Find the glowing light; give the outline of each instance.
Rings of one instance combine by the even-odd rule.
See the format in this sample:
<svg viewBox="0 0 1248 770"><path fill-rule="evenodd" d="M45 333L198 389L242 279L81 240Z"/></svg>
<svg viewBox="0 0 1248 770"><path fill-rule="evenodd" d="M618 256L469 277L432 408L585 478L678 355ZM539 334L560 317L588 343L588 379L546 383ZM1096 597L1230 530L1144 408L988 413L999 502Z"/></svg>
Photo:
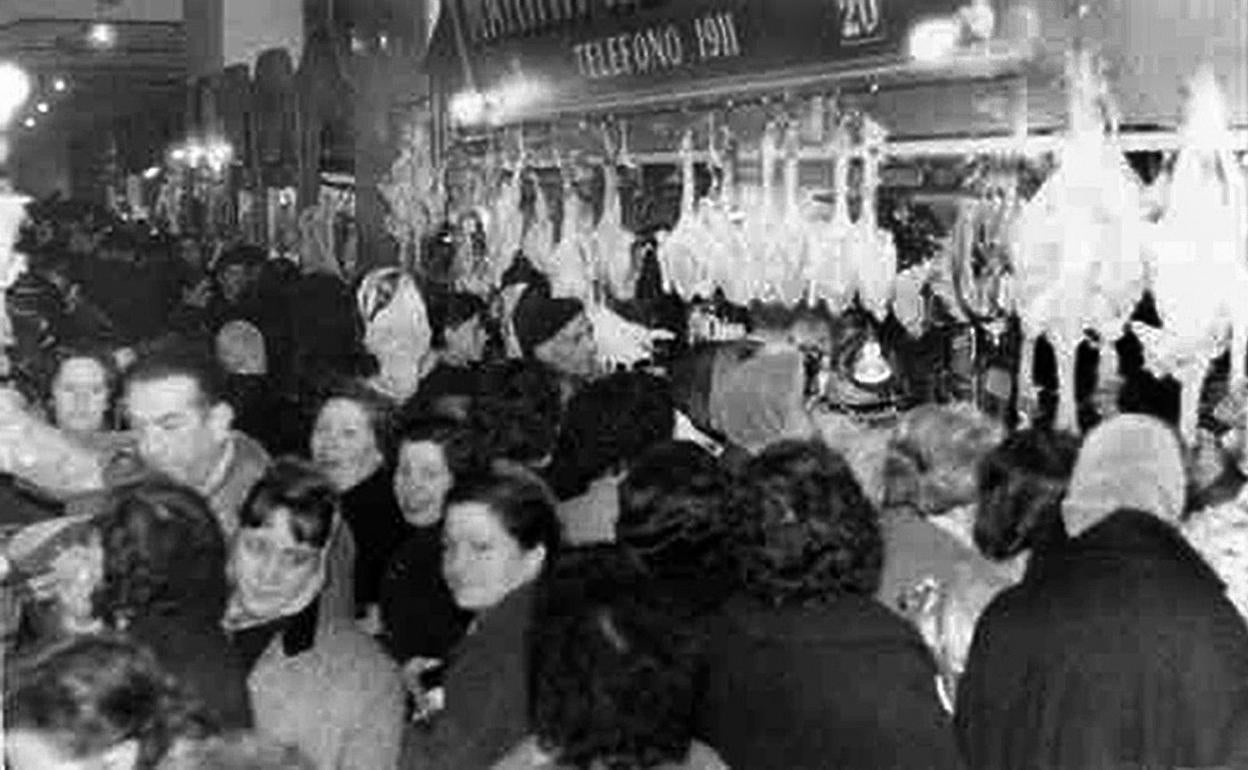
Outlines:
<svg viewBox="0 0 1248 770"><path fill-rule="evenodd" d="M151 181L160 175L161 169L157 166L151 166L143 172L142 177L146 180Z"/></svg>
<svg viewBox="0 0 1248 770"><path fill-rule="evenodd" d="M484 94L478 91L467 91L455 95L450 101L448 108L453 121L462 125L481 123L487 114L489 104Z"/></svg>
<svg viewBox="0 0 1248 770"><path fill-rule="evenodd" d="M37 103L35 108L38 113L42 114L47 114L50 109L49 103L41 101Z"/></svg>
<svg viewBox="0 0 1248 770"><path fill-rule="evenodd" d="M37 120L33 117L28 117L24 120L23 125L27 128L34 128L37 124Z"/></svg>
<svg viewBox="0 0 1248 770"><path fill-rule="evenodd" d="M87 38L89 43L93 46L99 48L110 48L115 46L117 42L118 34L116 26L112 24L102 22L98 22L91 25L88 31Z"/></svg>
<svg viewBox="0 0 1248 770"><path fill-rule="evenodd" d="M233 148L229 143L219 140L212 140L203 149L203 156L210 168L214 171L220 172L229 164L233 157Z"/></svg>
<svg viewBox="0 0 1248 770"><path fill-rule="evenodd" d="M996 15L989 0L975 0L971 4L962 8L959 13L963 22L975 38L979 40L986 40L992 37L995 31L996 23Z"/></svg>
<svg viewBox="0 0 1248 770"><path fill-rule="evenodd" d="M68 86L67 81L63 78L56 78L53 82L53 90L57 92L63 92L67 90Z"/></svg>
<svg viewBox="0 0 1248 770"><path fill-rule="evenodd" d="M909 52L911 57L918 61L928 63L938 62L952 55L958 46L961 30L960 24L952 19L932 19L918 23L912 30L909 37Z"/></svg>
<svg viewBox="0 0 1248 770"><path fill-rule="evenodd" d="M0 130L8 124L17 110L24 104L29 97L32 88L30 78L24 70L11 62L2 62L0 66Z"/></svg>

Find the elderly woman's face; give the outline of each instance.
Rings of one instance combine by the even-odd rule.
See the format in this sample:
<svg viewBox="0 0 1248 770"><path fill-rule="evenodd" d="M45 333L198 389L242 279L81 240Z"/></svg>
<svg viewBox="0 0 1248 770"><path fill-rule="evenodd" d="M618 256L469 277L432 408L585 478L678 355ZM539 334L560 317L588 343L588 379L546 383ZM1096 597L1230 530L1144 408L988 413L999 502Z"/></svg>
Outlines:
<svg viewBox="0 0 1248 770"><path fill-rule="evenodd" d="M442 446L431 441L405 442L400 449L394 479L394 491L405 520L414 526L430 526L437 523L441 518L443 503L453 481Z"/></svg>
<svg viewBox="0 0 1248 770"><path fill-rule="evenodd" d="M233 548L233 576L238 597L248 611L260 617L278 617L304 609L297 605L300 598L315 594L320 580L320 551L313 546L298 542L293 534L289 511L278 508L263 527L243 527L238 531Z"/></svg>
<svg viewBox="0 0 1248 770"><path fill-rule="evenodd" d="M545 548L541 546L526 550L506 529L495 511L483 503L464 502L448 506L444 526L443 575L457 604L464 609L479 612L495 606L516 589L532 581L540 574L545 558Z"/></svg>
<svg viewBox="0 0 1248 770"><path fill-rule="evenodd" d="M109 402L109 392L107 374L102 365L93 358L69 358L60 367L52 385L52 402L54 416L57 426L63 429L83 433L97 432L104 429Z"/></svg>
<svg viewBox="0 0 1248 770"><path fill-rule="evenodd" d="M581 313L571 320L550 339L534 348L534 355L541 361L560 373L574 377L592 377L597 371L597 352L592 325L587 315Z"/></svg>
<svg viewBox="0 0 1248 770"><path fill-rule="evenodd" d="M318 415L311 438L311 451L313 459L340 492L349 490L365 479L380 467L383 459L375 431L365 407L355 400L336 398L325 403Z"/></svg>

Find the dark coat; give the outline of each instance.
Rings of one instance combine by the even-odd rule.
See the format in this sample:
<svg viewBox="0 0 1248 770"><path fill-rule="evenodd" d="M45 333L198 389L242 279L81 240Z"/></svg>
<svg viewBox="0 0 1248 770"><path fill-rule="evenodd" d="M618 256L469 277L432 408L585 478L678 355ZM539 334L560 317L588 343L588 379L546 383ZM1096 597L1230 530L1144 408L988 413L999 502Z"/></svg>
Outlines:
<svg viewBox="0 0 1248 770"><path fill-rule="evenodd" d="M406 734L400 766L403 770L488 770L528 735L528 691L527 638L532 619L534 587L530 585L516 590L495 607L485 612L453 653L444 679L445 709L435 717L431 726L413 725Z"/></svg>
<svg viewBox="0 0 1248 770"><path fill-rule="evenodd" d="M393 491L391 469L384 465L356 486L342 494L341 503L344 519L349 526L356 543L356 557L354 577L356 614L363 613L367 606L379 602L381 581L387 566L397 547L403 543L408 528L403 518Z"/></svg>
<svg viewBox="0 0 1248 770"><path fill-rule="evenodd" d="M387 648L397 661L404 662L415 656L442 660L462 637L472 615L457 606L443 577L441 567L442 555L441 526L409 527L407 539L395 552L382 579L380 590L380 604Z"/></svg>
<svg viewBox="0 0 1248 770"><path fill-rule="evenodd" d="M823 606L771 608L747 599L733 599L708 625L708 686L699 716L699 736L719 752L728 766L752 770L954 768L958 764L951 727L937 697L935 663L915 630L883 606L864 597L845 597Z"/></svg>
<svg viewBox="0 0 1248 770"><path fill-rule="evenodd" d="M223 729L244 729L252 727L253 719L249 692L247 686L247 667L231 645L218 617L192 613L186 614L152 615L137 619L127 627L126 634L152 651L158 661L194 696L200 700Z"/></svg>
<svg viewBox="0 0 1248 770"><path fill-rule="evenodd" d="M1224 595L1221 581L1171 526L1143 512L1119 511L1033 564L1023 582L995 598L977 626L966 670L960 682L956 723L961 750L971 767L998 770L1043 768L1206 767L1230 764L1232 737L1248 738L1238 715L1248 716L1248 629Z"/></svg>

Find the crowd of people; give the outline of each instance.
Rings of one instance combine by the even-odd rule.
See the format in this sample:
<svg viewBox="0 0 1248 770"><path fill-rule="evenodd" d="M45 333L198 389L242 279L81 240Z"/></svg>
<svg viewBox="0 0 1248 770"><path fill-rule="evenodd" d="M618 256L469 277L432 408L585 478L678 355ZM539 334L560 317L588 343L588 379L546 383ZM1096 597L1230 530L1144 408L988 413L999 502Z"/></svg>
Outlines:
<svg viewBox="0 0 1248 770"><path fill-rule="evenodd" d="M1243 494L1245 394L1232 393L1213 415L1223 440L1183 447L1166 406L1108 414L1082 438L1036 426L1013 431L966 404L916 406L886 427L864 426L811 405L809 352L831 344L833 318L756 309L749 338L612 370L601 365L588 307L552 295L540 275L524 270L500 299L437 291L390 267L351 284L236 245L207 260L199 242L148 240L79 215L29 233L30 267L6 296L14 339L0 412L4 545L5 640L4 753L8 768L420 770L677 770L835 768L1214 768L1248 764L1248 491Z"/></svg>

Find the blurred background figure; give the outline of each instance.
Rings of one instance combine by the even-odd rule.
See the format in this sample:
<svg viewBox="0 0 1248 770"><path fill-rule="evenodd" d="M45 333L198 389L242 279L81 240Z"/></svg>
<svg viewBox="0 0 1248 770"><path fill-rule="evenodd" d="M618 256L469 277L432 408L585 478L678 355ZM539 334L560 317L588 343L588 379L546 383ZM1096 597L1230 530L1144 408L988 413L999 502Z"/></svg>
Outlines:
<svg viewBox="0 0 1248 770"><path fill-rule="evenodd" d="M532 651L531 736L493 767L497 770L526 770L605 767L650 768L657 770L719 770L726 767L712 749L694 739L697 656L692 634L675 619L659 609L645 571L624 551L612 546L596 546L568 552L545 578L533 621Z"/></svg>
<svg viewBox="0 0 1248 770"><path fill-rule="evenodd" d="M108 768L118 770L154 770L179 742L200 740L214 732L214 724L169 674L162 670L151 655L131 642L108 636L89 636L65 641L6 671L3 748L9 770L50 770L54 768Z"/></svg>

